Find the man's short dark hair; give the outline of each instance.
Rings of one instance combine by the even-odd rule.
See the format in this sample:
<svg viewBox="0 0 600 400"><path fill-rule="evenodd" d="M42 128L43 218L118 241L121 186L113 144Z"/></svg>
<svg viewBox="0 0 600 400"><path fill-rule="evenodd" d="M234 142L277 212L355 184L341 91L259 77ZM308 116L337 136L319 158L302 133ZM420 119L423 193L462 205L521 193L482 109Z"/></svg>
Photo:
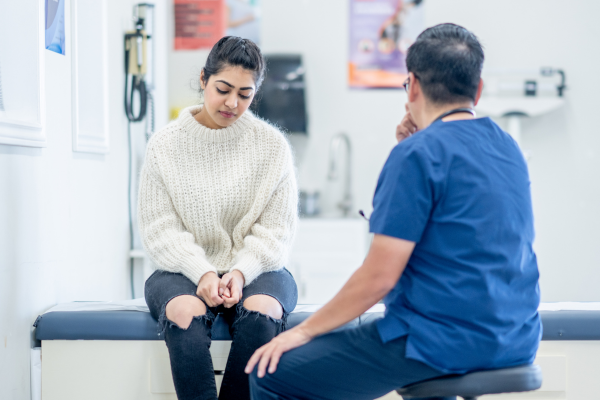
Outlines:
<svg viewBox="0 0 600 400"><path fill-rule="evenodd" d="M414 73L419 81L426 98L436 104L449 104L467 101L474 101L477 93L484 57L483 49L476 36L463 27L453 24L447 23L434 26L422 32L408 50L406 62L408 71Z"/></svg>

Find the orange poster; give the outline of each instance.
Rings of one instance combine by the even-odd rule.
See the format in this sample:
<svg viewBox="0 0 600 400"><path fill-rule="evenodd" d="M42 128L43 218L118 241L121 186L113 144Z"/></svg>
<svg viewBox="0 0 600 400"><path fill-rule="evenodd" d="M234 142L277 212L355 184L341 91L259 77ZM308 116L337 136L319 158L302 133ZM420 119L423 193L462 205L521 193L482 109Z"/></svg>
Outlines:
<svg viewBox="0 0 600 400"><path fill-rule="evenodd" d="M175 50L208 49L212 48L217 41L224 36L226 27L225 5L223 0L174 0L175 32Z"/></svg>

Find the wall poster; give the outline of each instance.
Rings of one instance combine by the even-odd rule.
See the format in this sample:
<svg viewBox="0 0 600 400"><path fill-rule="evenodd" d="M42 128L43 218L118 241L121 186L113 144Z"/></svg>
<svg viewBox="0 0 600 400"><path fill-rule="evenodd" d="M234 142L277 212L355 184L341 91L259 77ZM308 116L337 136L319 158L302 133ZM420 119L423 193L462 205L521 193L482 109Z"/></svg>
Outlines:
<svg viewBox="0 0 600 400"><path fill-rule="evenodd" d="M408 47L412 44L418 35L424 28L422 4L424 0L350 0L349 68L349 87L354 88L397 88L401 87L407 76L405 60Z"/></svg>
<svg viewBox="0 0 600 400"><path fill-rule="evenodd" d="M225 3L224 0L174 0L175 32L175 50L211 49L218 40L224 36L226 27Z"/></svg>

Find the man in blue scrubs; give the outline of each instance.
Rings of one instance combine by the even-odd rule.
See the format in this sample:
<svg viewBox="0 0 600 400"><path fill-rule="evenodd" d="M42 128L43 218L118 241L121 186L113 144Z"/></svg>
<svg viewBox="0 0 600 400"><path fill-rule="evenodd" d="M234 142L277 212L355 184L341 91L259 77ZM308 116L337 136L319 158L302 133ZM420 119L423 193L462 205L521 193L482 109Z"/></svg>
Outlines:
<svg viewBox="0 0 600 400"><path fill-rule="evenodd" d="M515 141L488 118L475 119L472 110L479 98L483 86L480 76L484 57L482 48L475 36L464 28L451 24L443 24L425 30L410 48L407 57L409 76L405 85L408 94L407 113L397 132L400 143L393 149L381 173L373 201L374 210L369 224L374 240L364 263L330 302L303 323L277 337L256 352L247 365L253 399L375 399L399 387L444 375L527 364L533 362L541 336L541 326L537 308L539 303L538 268L532 245L534 239L533 218L527 165ZM356 328L327 333L359 316L385 296L385 318Z"/></svg>

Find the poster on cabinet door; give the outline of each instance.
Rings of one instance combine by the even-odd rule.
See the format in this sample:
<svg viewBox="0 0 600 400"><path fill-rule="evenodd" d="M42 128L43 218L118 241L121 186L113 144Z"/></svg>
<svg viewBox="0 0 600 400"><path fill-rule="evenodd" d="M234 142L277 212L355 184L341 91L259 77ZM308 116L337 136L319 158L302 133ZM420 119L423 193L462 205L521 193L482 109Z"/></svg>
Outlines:
<svg viewBox="0 0 600 400"><path fill-rule="evenodd" d="M424 28L423 13L423 0L350 0L349 43L349 74L348 83L351 88L400 88L407 77L406 62L405 64L407 50Z"/></svg>
<svg viewBox="0 0 600 400"><path fill-rule="evenodd" d="M224 36L226 27L225 0L174 0L175 34L175 41L174 46L175 50L211 49L216 42Z"/></svg>

